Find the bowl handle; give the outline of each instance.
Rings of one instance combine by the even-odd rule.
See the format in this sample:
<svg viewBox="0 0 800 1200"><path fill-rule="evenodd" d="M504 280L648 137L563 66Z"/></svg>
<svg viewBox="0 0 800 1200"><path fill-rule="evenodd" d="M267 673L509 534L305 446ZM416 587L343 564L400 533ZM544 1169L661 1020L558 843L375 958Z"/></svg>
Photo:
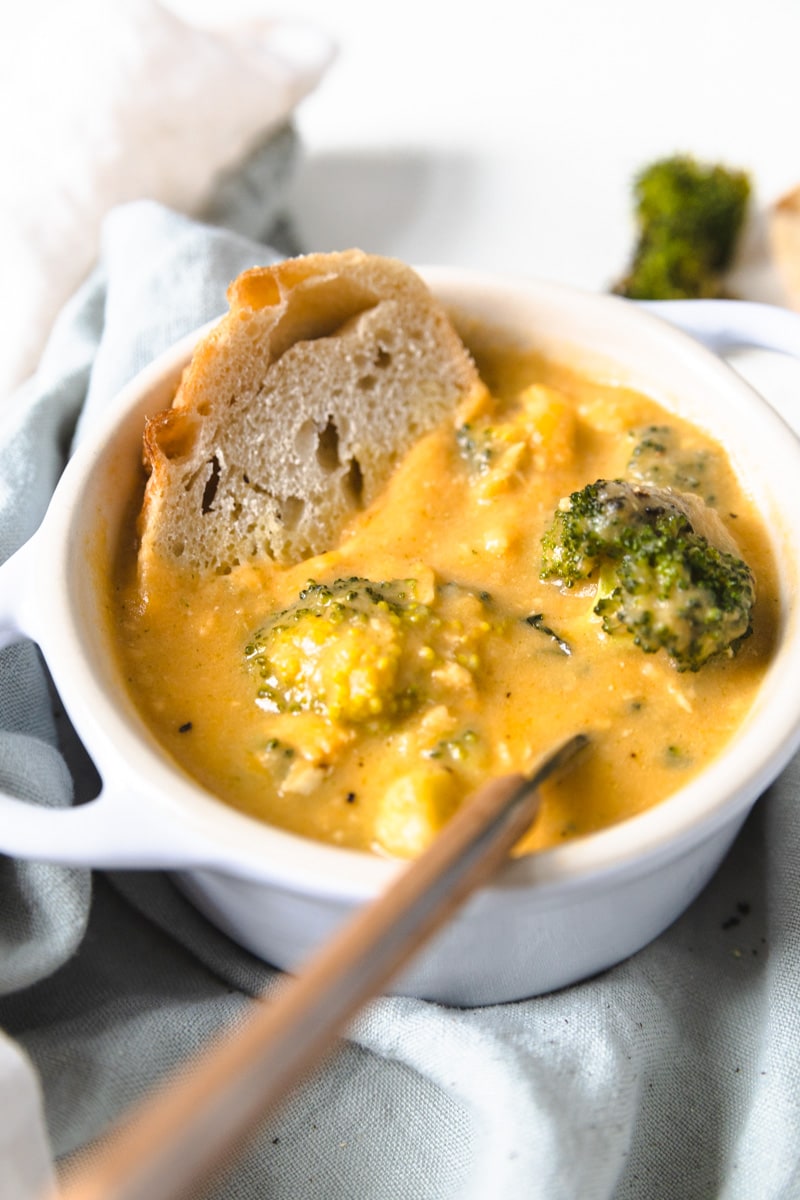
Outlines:
<svg viewBox="0 0 800 1200"><path fill-rule="evenodd" d="M99 868L177 869L225 864L225 852L191 829L171 822L169 815L142 802L133 789L104 785L99 795L91 801L68 807L55 807L22 800L0 791L0 854L66 866L88 866ZM27 637L38 642L35 615L40 607L35 603L38 571L37 536L33 536L0 565L0 649Z"/></svg>
<svg viewBox="0 0 800 1200"><path fill-rule="evenodd" d="M33 549L35 538L25 543L0 565L0 649L27 636L32 636L26 622L26 614L30 614L32 610L26 599L32 586L35 569Z"/></svg>
<svg viewBox="0 0 800 1200"><path fill-rule="evenodd" d="M204 838L183 826L171 829L168 816L154 814L131 792L104 789L96 799L73 807L51 807L21 800L0 792L0 853L18 858L67 866L90 866L94 868L178 869L219 865L224 857Z"/></svg>
<svg viewBox="0 0 800 1200"><path fill-rule="evenodd" d="M769 304L734 300L674 300L637 302L638 306L671 323L718 353L746 347L776 351L800 359L800 313Z"/></svg>

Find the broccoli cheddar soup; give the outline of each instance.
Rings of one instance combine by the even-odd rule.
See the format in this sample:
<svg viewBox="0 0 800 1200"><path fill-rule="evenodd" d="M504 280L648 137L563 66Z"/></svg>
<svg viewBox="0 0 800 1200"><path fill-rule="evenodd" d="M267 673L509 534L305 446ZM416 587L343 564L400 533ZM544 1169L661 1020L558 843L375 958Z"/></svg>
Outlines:
<svg viewBox="0 0 800 1200"><path fill-rule="evenodd" d="M682 787L731 738L751 704L770 654L778 610L776 579L759 519L719 445L636 390L535 357L506 351L478 356L485 385L405 456L379 501L357 515L334 550L287 568L265 560L201 578L158 560L140 578L132 530L115 583L116 637L132 696L161 743L186 771L221 800L260 819L314 838L388 855L411 856L420 851L468 793L487 778L527 768L564 736L589 732L593 747L563 778L547 785L541 814L521 849L548 847L633 815Z"/></svg>

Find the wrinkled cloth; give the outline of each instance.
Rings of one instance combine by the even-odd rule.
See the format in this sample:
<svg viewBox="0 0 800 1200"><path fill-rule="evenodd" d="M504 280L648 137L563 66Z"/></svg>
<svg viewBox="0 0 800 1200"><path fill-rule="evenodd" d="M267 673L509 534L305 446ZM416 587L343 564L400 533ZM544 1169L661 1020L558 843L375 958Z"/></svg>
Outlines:
<svg viewBox="0 0 800 1200"><path fill-rule="evenodd" d="M467 1011L407 998L378 998L357 1017L340 1051L266 1123L226 1177L208 1184L208 1200L361 1200L654 1200L679 1196L686 1200L774 1200L800 1196L800 815L800 766L796 760L754 810L719 873L689 910L655 942L616 968L556 994ZM96 873L0 859L0 1027L14 1043L14 1076L26 1080L30 1138L42 1140L34 1100L38 1086L52 1157L63 1164L219 1028L237 1025L251 996L272 991L278 975L207 923L161 872ZM171 341L223 310L225 285L238 270L280 253L245 236L261 234L254 214L238 219L236 232L187 220L153 203L139 202L116 209L105 223L100 266L59 319L36 379L16 399L14 418L0 430L0 549L5 556L37 526L70 444L114 401L116 390ZM67 804L83 785L79 748L67 753L62 722L34 648L25 642L0 652L0 786L40 804ZM1 1200L30 1200L30 1180L6 1178L0 1168ZM14 1111L16 1100L0 1070L0 1114Z"/></svg>

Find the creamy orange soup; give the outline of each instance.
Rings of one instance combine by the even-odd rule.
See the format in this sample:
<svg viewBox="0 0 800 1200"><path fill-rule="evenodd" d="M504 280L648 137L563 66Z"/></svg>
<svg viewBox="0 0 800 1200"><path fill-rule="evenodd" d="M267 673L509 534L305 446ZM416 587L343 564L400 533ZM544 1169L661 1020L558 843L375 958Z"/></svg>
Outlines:
<svg viewBox="0 0 800 1200"><path fill-rule="evenodd" d="M135 702L164 747L189 774L221 800L262 820L310 837L390 855L418 854L467 793L487 777L527 768L565 735L589 732L593 748L561 780L547 786L542 812L523 849L544 848L609 825L660 801L688 781L729 741L750 707L769 657L778 610L776 579L758 514L744 495L720 446L637 391L531 356L504 352L478 356L487 391L422 440L402 463L381 500L356 518L336 549L287 569L268 561L202 580L157 563L144 590L137 577L134 529L127 532L114 589L115 637ZM595 480L648 476L699 493L717 509L758 581L753 631L733 656L715 659L696 671L678 671L663 651L646 655L625 635L607 635L594 613L595 582L567 589L541 579L541 538L562 498ZM667 457L636 453L654 427L668 447Z"/></svg>

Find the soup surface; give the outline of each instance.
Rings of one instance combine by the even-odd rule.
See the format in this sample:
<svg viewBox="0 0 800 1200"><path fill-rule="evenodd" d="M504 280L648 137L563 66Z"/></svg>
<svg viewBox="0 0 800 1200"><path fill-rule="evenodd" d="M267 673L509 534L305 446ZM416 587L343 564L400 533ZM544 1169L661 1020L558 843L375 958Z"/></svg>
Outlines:
<svg viewBox="0 0 800 1200"><path fill-rule="evenodd" d="M547 785L541 814L521 848L532 851L601 828L653 805L685 784L730 738L748 711L769 657L778 609L775 575L758 515L741 489L721 447L637 391L530 355L504 351L475 355L488 389L421 441L403 461L383 497L355 519L336 549L295 566L245 565L223 575L198 579L156 562L144 586L137 576L135 530L128 529L114 590L115 636L132 696L159 740L186 771L217 797L250 815L308 836L383 854L409 856L418 853L468 792L486 778L529 767L559 740L579 730L592 734L592 748L564 778ZM569 588L541 579L541 538L562 498L600 478L641 480L698 494L716 508L758 581L752 633L733 655L714 659L697 671L678 671L664 651L644 654L628 635L606 634L594 612L596 581Z"/></svg>

